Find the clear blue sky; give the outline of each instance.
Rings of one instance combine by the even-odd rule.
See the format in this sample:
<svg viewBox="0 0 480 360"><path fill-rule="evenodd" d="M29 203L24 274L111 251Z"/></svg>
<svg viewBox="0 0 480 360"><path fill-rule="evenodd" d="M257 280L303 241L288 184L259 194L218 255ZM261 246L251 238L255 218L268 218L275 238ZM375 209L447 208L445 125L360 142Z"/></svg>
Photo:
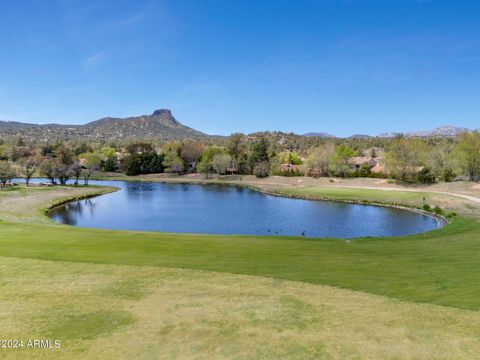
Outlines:
<svg viewBox="0 0 480 360"><path fill-rule="evenodd" d="M277 130L297 132L324 131L340 136L356 133L376 134L387 131L423 130L446 124L476 128L480 127L480 2L456 0L297 0L172 0L160 1L26 0L0 2L0 119L43 123L54 122L80 124L106 116L127 116L152 113L155 108L170 108L178 119L187 125L208 133L227 134L238 131Z"/></svg>

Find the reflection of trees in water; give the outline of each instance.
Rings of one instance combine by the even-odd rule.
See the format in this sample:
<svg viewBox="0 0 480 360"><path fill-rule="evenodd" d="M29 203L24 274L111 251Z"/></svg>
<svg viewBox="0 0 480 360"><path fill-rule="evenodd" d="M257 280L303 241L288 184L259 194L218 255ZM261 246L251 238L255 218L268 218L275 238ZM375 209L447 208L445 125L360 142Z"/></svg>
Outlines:
<svg viewBox="0 0 480 360"><path fill-rule="evenodd" d="M53 214L56 220L61 222L62 224L75 225L77 224L77 219L82 216L85 210L89 212L92 217L93 217L96 204L90 199L85 199L85 200L69 203L63 207L55 210Z"/></svg>
<svg viewBox="0 0 480 360"><path fill-rule="evenodd" d="M149 183L139 183L134 182L130 183L127 183L125 188L126 194L128 198L134 200L139 199L146 200L144 199L151 200L152 196L151 196L150 192L155 190L155 184Z"/></svg>

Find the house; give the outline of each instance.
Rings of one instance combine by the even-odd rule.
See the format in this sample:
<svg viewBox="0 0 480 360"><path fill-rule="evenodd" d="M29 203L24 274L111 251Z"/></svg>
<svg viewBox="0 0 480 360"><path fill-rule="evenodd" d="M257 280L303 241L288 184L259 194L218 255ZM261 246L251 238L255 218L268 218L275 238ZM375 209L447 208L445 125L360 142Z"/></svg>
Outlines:
<svg viewBox="0 0 480 360"><path fill-rule="evenodd" d="M371 172L375 174L379 174L386 173L386 171L385 166L379 163L378 163L370 169Z"/></svg>
<svg viewBox="0 0 480 360"><path fill-rule="evenodd" d="M377 160L371 157L352 157L348 161L352 169L357 170L358 170L365 164L369 165L368 166L370 170L371 169L377 165Z"/></svg>

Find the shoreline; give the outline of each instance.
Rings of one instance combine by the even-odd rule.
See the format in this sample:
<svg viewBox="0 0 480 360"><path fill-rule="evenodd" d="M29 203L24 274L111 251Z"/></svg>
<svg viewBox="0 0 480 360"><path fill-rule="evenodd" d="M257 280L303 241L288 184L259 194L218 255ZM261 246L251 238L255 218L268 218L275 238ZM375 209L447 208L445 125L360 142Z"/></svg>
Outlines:
<svg viewBox="0 0 480 360"><path fill-rule="evenodd" d="M184 180L178 181L174 179L170 181L135 179L131 179L126 182L134 182L153 183L170 184L174 185L179 184L198 185L205 186L212 185L231 186L248 189L265 195L302 200L330 202L342 203L398 209L423 215L433 219L437 222L437 227L427 231L405 235L406 236L416 235L434 231L441 229L449 225L449 220L444 216L423 210L419 208L402 204L385 203L366 200L340 199L323 198L319 197L284 193L272 190L264 189L254 184L246 182L245 183L231 182L207 182L193 181L189 182ZM43 209L43 214L51 220L49 213L55 208L60 207L72 202L103 195L122 190L121 188L113 187L106 185L94 185L107 188L111 187L111 191L105 191L95 192L74 197L70 199L63 199ZM114 179L102 180L96 179L94 181L103 181L120 182L126 180ZM247 234L208 234L211 235L230 235L255 236ZM373 236L371 238L381 238L386 236ZM351 239L363 238L361 237L352 237ZM153 231L150 232L155 232L164 233L161 231ZM118 230L121 231L131 231L129 230ZM314 237L321 240L321 237ZM95 227L92 229L101 229ZM388 237L396 237L394 236L387 236Z"/></svg>

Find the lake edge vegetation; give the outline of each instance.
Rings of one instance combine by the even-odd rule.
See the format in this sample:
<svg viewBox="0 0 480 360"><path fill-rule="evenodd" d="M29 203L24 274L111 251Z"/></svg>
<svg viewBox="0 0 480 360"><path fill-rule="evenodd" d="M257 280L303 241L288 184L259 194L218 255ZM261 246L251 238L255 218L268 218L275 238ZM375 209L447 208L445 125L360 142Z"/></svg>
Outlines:
<svg viewBox="0 0 480 360"><path fill-rule="evenodd" d="M53 184L80 183L86 184L95 172L118 172L128 176L163 173L183 175L202 173L206 179L226 175L254 175L261 178L271 175L325 177L366 177L379 178L406 183L430 184L443 181L448 182L459 180L476 181L480 179L480 132L464 132L456 137L415 138L398 135L393 138L352 138L346 139L296 136L280 133L260 133L253 135L234 134L224 139L218 139L213 142L187 139L162 143L141 141L129 142L90 142L72 141L49 143L27 142L20 137L8 141L0 139L0 186L4 187L15 177L24 177L28 185L31 176L45 177Z"/></svg>

